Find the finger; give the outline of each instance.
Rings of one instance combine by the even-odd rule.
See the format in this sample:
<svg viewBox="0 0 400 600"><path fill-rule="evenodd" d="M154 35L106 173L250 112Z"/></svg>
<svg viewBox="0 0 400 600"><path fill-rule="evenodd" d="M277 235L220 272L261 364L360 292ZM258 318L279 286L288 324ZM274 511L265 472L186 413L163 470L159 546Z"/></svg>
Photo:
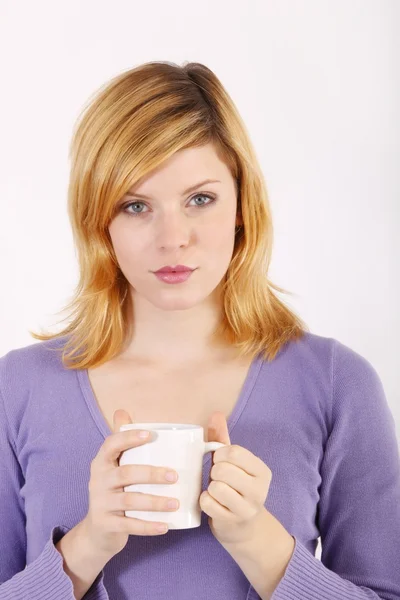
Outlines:
<svg viewBox="0 0 400 600"><path fill-rule="evenodd" d="M243 496L247 496L250 490L253 488L255 477L250 475L242 469L231 463L223 462L213 466L210 472L210 483L213 481L217 481L224 482Z"/></svg>
<svg viewBox="0 0 400 600"><path fill-rule="evenodd" d="M269 467L258 457L246 448L239 445L231 445L229 446L222 447L215 451L213 459L213 463L216 464L220 462L228 462L233 464L242 469L250 475L257 476L265 476L267 471L269 471Z"/></svg>
<svg viewBox="0 0 400 600"><path fill-rule="evenodd" d="M116 433L120 432L120 428L122 425L134 423L130 415L126 410L122 409L117 409L113 415L113 424L114 432ZM122 452L116 457L112 459L114 463L115 460L118 466L119 464L120 456Z"/></svg>
<svg viewBox="0 0 400 600"><path fill-rule="evenodd" d="M204 491L200 497L199 502L201 510L214 519L227 520L231 522L237 519L236 515L229 509L223 505L211 495L208 491Z"/></svg>
<svg viewBox="0 0 400 600"><path fill-rule="evenodd" d="M113 531L127 533L131 535L147 536L154 535L161 535L169 531L168 524L161 521L147 521L125 516L116 516L112 515L110 518L110 522L112 523ZM164 529L161 533L157 527L164 526Z"/></svg>
<svg viewBox="0 0 400 600"><path fill-rule="evenodd" d="M140 446L146 443L151 439L150 437L142 438L139 435L141 431L140 429L130 429L132 430L122 431L108 436L105 440L93 462L95 465L109 468L110 466L117 467L119 466L119 457L123 451Z"/></svg>
<svg viewBox="0 0 400 600"><path fill-rule="evenodd" d="M209 419L207 428L208 432L208 441L217 441L229 445L231 444L228 427L225 415L222 411L214 411Z"/></svg>
<svg viewBox="0 0 400 600"><path fill-rule="evenodd" d="M134 423L129 413L123 409L116 409L118 410L114 411L113 418L113 430L115 433L119 432L122 425Z"/></svg>
<svg viewBox="0 0 400 600"><path fill-rule="evenodd" d="M257 505L264 503L268 494L269 486L267 490L264 483L264 480L250 475L241 469L230 463L225 462L213 466L210 473L211 479L210 485L212 481L218 482L223 482L249 501L254 503Z"/></svg>
<svg viewBox="0 0 400 600"><path fill-rule="evenodd" d="M166 474L172 471L176 474L176 470L165 467L151 465L125 464L116 468L112 467L104 471L101 483L105 483L107 488L112 489L120 489L131 485L140 484L154 484L173 485L176 481L166 480Z"/></svg>
<svg viewBox="0 0 400 600"><path fill-rule="evenodd" d="M210 497L224 508L232 513L237 517L244 520L253 517L260 508L253 503L251 503L228 485L223 482L217 481L212 481L207 491ZM225 513L220 509L218 510L222 513Z"/></svg>
<svg viewBox="0 0 400 600"><path fill-rule="evenodd" d="M115 493L110 493L107 499L107 511L115 512L124 511L139 511L162 512L175 512L179 507L179 501L177 498L177 504L170 507L169 502L175 498L166 496L162 496L133 492L117 492Z"/></svg>

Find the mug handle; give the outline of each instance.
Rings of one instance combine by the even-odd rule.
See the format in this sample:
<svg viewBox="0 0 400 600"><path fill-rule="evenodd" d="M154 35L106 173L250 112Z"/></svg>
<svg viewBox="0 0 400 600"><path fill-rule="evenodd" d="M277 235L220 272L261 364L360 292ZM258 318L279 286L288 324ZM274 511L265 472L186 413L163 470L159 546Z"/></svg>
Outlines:
<svg viewBox="0 0 400 600"><path fill-rule="evenodd" d="M208 453L206 452L214 451L222 447L228 445L223 443L218 442L214 442L210 441L212 442L204 442L204 452L202 453Z"/></svg>

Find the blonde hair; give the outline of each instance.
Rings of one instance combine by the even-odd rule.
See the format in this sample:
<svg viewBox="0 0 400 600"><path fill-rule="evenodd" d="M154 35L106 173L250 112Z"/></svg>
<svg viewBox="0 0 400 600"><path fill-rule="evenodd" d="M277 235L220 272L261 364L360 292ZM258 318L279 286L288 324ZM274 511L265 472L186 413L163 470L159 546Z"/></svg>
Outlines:
<svg viewBox="0 0 400 600"><path fill-rule="evenodd" d="M303 321L279 300L273 289L282 293L290 293L271 282L268 277L273 241L272 217L265 182L245 126L232 100L214 73L202 63L189 63L179 66L173 62L147 62L115 77L99 89L77 120L69 152L71 166L68 190L68 212L79 262L80 278L71 301L65 306L70 323L57 333L29 333L36 339L44 341L67 336L62 348L62 362L66 369L86 369L98 366L118 355L132 332L132 298L128 293L129 283L119 268L108 230L116 204L129 188L179 150L211 143L230 170L238 189L238 205L244 225L236 232L234 251L227 272L217 288L222 302L222 319L213 335L213 341L236 346L240 356L262 353L265 360L273 360L284 343L301 337L308 328Z"/></svg>

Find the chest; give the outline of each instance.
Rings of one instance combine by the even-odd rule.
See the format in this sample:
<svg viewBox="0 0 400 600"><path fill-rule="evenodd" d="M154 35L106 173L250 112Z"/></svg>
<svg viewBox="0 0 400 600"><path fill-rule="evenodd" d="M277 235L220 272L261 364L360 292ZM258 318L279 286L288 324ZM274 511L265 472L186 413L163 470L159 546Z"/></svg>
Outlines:
<svg viewBox="0 0 400 600"><path fill-rule="evenodd" d="M252 361L248 359L240 362L204 367L174 369L173 371L159 371L138 366L104 365L88 372L89 380L100 411L112 431L114 410L123 409L129 413L133 422L164 422L193 423L202 426L207 437L207 425L212 412L219 410L228 420L239 398Z"/></svg>

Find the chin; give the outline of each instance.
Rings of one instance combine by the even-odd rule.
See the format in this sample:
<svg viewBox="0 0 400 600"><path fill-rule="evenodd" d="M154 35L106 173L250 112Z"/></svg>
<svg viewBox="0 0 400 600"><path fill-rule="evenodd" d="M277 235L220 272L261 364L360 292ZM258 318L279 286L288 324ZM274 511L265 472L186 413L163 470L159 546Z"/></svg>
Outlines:
<svg viewBox="0 0 400 600"><path fill-rule="evenodd" d="M159 297L153 300L149 300L153 305L162 310L168 311L177 310L186 310L192 308L196 306L205 300L205 298L198 298L194 299L186 298L178 296L174 298L165 298L163 299Z"/></svg>

